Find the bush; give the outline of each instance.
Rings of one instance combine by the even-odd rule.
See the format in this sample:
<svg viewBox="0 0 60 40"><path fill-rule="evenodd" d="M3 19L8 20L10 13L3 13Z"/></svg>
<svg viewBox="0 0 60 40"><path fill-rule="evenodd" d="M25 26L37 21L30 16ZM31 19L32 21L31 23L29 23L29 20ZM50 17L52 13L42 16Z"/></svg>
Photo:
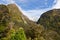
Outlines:
<svg viewBox="0 0 60 40"><path fill-rule="evenodd" d="M25 36L23 28L19 28L19 30L17 31L15 36L16 40L26 40L26 36Z"/></svg>

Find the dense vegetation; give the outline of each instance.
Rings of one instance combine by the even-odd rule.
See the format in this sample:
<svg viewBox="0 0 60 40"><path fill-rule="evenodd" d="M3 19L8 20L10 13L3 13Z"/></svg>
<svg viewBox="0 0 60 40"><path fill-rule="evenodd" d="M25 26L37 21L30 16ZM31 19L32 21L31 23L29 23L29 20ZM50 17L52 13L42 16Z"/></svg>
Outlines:
<svg viewBox="0 0 60 40"><path fill-rule="evenodd" d="M15 27L19 27L14 25L15 24L14 21L16 21L21 18L20 17L19 15L19 19L17 14L13 14L13 11L11 14L10 11L6 5L0 5L0 40L26 40L26 35L25 37L24 29L20 27L16 30L16 29L13 28ZM17 15L17 16L16 17L16 15ZM14 17L15 17L15 18L14 19ZM17 18L18 18L18 19L17 20Z"/></svg>
<svg viewBox="0 0 60 40"><path fill-rule="evenodd" d="M60 40L60 15L59 10L60 12L59 8L58 10L51 10L41 15L41 16L37 23L30 20L24 15L22 13L17 7L15 4L11 4L7 5L0 5L0 40Z"/></svg>
<svg viewBox="0 0 60 40"><path fill-rule="evenodd" d="M37 23L43 25L45 29L45 32L42 34L45 35L46 40L48 38L50 38L49 40L60 40L60 9L53 9L55 10L51 10L42 14L40 18ZM50 32L50 33L49 34L49 32ZM52 37L50 37L50 36L51 36Z"/></svg>
<svg viewBox="0 0 60 40"><path fill-rule="evenodd" d="M0 38L6 36L5 32L6 34L9 30L9 27L8 26L10 21L10 17L8 8L4 5L0 5Z"/></svg>

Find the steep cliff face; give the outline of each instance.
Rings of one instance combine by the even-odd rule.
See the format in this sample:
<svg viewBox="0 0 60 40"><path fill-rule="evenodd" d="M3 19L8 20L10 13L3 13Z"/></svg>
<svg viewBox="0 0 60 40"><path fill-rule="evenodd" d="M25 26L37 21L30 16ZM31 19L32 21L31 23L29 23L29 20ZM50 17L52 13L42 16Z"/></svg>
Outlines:
<svg viewBox="0 0 60 40"><path fill-rule="evenodd" d="M48 40L51 40L54 39L54 40L60 40L59 38L60 38L60 9L54 9L54 10L51 10L44 13L42 14L37 23L43 25L45 29L45 32L43 32L45 36L46 40L48 39L48 36L49 38L52 38ZM56 38L54 38L54 36L56 36ZM50 37L50 36L53 36L53 37ZM49 30L50 30L50 31ZM50 32L50 33L49 33Z"/></svg>

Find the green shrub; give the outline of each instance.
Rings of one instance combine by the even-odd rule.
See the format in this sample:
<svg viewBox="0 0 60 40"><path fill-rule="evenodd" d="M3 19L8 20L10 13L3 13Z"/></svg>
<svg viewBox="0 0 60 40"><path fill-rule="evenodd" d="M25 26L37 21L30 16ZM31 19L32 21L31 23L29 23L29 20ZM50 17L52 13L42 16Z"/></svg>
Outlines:
<svg viewBox="0 0 60 40"><path fill-rule="evenodd" d="M23 28L18 28L20 29L16 32L15 39L16 40L26 40L26 36L25 36Z"/></svg>

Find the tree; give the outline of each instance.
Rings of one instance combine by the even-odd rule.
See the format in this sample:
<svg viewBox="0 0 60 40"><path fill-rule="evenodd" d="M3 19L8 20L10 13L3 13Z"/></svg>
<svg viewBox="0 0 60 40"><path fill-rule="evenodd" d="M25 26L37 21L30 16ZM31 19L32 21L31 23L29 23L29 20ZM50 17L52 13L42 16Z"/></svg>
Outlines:
<svg viewBox="0 0 60 40"><path fill-rule="evenodd" d="M15 34L16 35L12 37L11 40L26 40L26 38L23 28L19 28Z"/></svg>

